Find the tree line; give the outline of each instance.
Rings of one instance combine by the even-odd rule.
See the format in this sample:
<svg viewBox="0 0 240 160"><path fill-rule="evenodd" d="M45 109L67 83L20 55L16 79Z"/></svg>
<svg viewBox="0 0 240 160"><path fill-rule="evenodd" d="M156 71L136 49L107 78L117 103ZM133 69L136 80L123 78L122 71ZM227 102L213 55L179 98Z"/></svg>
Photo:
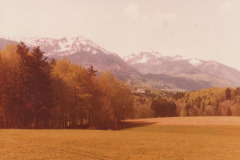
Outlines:
<svg viewBox="0 0 240 160"><path fill-rule="evenodd" d="M96 72L92 66L87 69L77 65L73 64L65 58L56 62L54 59L48 60L38 46L31 50L22 42L17 45L10 45L0 52L0 128L74 128L95 127L100 129L117 128L121 120L132 116L134 99L130 88L122 82L118 80L107 71L102 73L96 77Z"/></svg>
<svg viewBox="0 0 240 160"><path fill-rule="evenodd" d="M229 88L213 88L205 89L197 91L189 92L185 92L185 95L181 98L176 101L177 107L178 109L179 107L179 115L182 116L240 116L240 88L236 88L236 89L227 87Z"/></svg>
<svg viewBox="0 0 240 160"><path fill-rule="evenodd" d="M91 65L88 69L74 64L64 58L58 61L47 59L38 46L30 50L23 42L18 45L10 45L0 52L0 128L79 128L94 127L98 129L109 129L107 128L117 129L122 119L130 118L167 117L176 116L240 116L240 88L212 88L189 92L176 92L161 90L146 89L144 93L132 93L133 87L128 86L117 79L107 71L98 74Z"/></svg>
<svg viewBox="0 0 240 160"><path fill-rule="evenodd" d="M135 113L134 118L141 118L160 117L183 116L240 116L240 88L233 88L227 87L225 88L212 88L204 89L196 91L190 91L182 92L178 91L150 90L144 93L139 93L135 94L136 98L134 105Z"/></svg>

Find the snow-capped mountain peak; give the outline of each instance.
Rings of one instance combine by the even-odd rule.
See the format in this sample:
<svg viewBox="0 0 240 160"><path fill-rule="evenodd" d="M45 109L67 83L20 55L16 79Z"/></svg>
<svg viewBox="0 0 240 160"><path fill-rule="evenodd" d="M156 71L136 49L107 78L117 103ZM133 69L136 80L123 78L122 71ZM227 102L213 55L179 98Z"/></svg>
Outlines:
<svg viewBox="0 0 240 160"><path fill-rule="evenodd" d="M70 37L64 37L60 39L50 38L38 38L18 37L9 37L0 35L0 37L6 39L19 42L22 41L27 45L31 47L38 46L44 51L46 56L51 56L56 55L63 56L81 52L86 52L94 54L101 53L108 54L112 54L95 43L81 35L74 37L68 38Z"/></svg>
<svg viewBox="0 0 240 160"><path fill-rule="evenodd" d="M149 63L151 61L158 59L158 57L162 57L160 56L162 55L157 52L142 52L138 54L132 54L123 58L126 62L133 64L140 63Z"/></svg>
<svg viewBox="0 0 240 160"><path fill-rule="evenodd" d="M206 62L206 61L198 59L190 59L179 55L173 56L164 56L158 52L154 51L149 51L151 52L141 52L138 54L132 54L124 59L127 63L131 65L140 72L145 74L148 73L166 74L187 73L192 73L197 70L199 69L197 68Z"/></svg>
<svg viewBox="0 0 240 160"><path fill-rule="evenodd" d="M127 63L134 64L139 64L148 63L152 65L153 64L160 64L164 62L177 62L184 61L189 64L195 66L201 65L204 61L203 61L199 59L192 59L186 58L182 56L178 55L174 56L165 56L161 54L162 53L155 51L151 50L149 51L141 52L138 54L132 54L128 56L124 57L124 59Z"/></svg>

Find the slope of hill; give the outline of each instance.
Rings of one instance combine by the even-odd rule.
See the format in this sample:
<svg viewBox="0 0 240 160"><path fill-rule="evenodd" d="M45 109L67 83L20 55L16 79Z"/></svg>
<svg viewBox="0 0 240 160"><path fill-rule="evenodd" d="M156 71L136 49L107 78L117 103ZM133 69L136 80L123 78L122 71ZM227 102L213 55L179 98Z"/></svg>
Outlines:
<svg viewBox="0 0 240 160"><path fill-rule="evenodd" d="M0 38L0 50L4 49L5 47L6 46L12 44L18 44L18 42L10 40L4 39L5 38Z"/></svg>

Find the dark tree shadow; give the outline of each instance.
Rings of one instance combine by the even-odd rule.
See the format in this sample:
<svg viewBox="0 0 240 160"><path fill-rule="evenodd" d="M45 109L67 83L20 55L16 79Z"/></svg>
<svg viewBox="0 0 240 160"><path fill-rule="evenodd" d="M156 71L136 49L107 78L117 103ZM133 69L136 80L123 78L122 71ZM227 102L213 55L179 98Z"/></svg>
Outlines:
<svg viewBox="0 0 240 160"><path fill-rule="evenodd" d="M154 124L156 123L152 122L144 122L138 121L140 122L121 122L119 125L117 130L129 129L130 128L141 127Z"/></svg>

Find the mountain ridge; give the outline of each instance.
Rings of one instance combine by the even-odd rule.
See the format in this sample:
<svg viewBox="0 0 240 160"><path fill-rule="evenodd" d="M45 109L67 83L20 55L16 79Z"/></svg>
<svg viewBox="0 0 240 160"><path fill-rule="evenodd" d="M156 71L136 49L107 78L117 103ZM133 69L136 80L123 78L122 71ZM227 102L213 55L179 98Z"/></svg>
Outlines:
<svg viewBox="0 0 240 160"><path fill-rule="evenodd" d="M109 52L97 44L81 35L71 38L62 38L58 39L50 38L10 38L8 39L0 38L0 49L12 42L15 44L23 40L29 47L40 46L45 55L51 58L60 59L65 57L75 64L81 65L84 67L88 67L92 65L99 71L109 70L114 75L118 78L133 85L151 87L162 89L169 89L192 90L202 89L212 87L236 87L240 85L240 72L237 70L222 64L215 61L206 61L198 59L187 59L179 55L173 56L164 56L159 52L155 51L141 52L138 54L133 54L122 59L117 54Z"/></svg>
<svg viewBox="0 0 240 160"><path fill-rule="evenodd" d="M57 55L55 54L63 56L73 54L77 52L83 51L87 51L90 53L95 54L99 52L102 52L108 54L114 54L107 51L103 48L101 47L97 44L90 40L86 38L82 35L77 35L79 36L69 38L65 37L59 38L52 38L44 37L40 38L32 37L34 38L28 37L10 37L2 36L2 38L9 40L18 42L22 41L27 45L30 47L39 46L44 51L46 56Z"/></svg>
<svg viewBox="0 0 240 160"><path fill-rule="evenodd" d="M205 80L209 81L213 81L213 87L215 87L214 84L218 86L225 87L227 85L231 86L236 87L240 85L240 73L238 70L220 63L215 61L208 61L197 59L190 59L184 58L180 56L163 56L160 54L154 54L150 52L141 52L138 54L132 54L124 58L126 62L134 67L138 71L143 74L166 74L175 76L180 77L185 77L191 79Z"/></svg>

